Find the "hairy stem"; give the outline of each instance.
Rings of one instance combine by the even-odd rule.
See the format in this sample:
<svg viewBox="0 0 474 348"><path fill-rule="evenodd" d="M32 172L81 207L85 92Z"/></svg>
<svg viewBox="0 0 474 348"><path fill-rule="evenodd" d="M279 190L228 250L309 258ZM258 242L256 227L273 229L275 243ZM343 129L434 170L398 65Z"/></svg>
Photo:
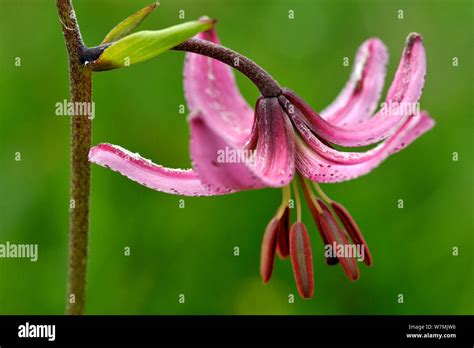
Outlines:
<svg viewBox="0 0 474 348"><path fill-rule="evenodd" d="M70 215L69 230L69 251L68 274L67 314L79 315L84 312L88 239L89 219L90 168L88 160L88 154L91 143L91 120L90 115L73 115L71 119L70 127L71 137ZM56 4L64 35L68 55L71 103L92 103L92 72L82 65L82 56L85 48L82 39L71 0L57 0Z"/></svg>
<svg viewBox="0 0 474 348"><path fill-rule="evenodd" d="M192 38L172 49L175 50L191 52L210 57L220 61L238 70L248 77L258 88L264 97L277 97L281 95L281 88L274 78L267 72L253 61L239 53L230 49L209 41Z"/></svg>

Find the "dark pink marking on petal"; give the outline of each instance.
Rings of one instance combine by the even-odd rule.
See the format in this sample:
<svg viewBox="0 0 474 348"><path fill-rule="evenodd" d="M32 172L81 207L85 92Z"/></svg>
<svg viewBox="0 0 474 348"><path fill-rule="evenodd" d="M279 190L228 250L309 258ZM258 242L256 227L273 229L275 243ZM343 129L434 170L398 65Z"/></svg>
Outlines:
<svg viewBox="0 0 474 348"><path fill-rule="evenodd" d="M320 150L316 151L312 148L308 144L297 138L297 148L296 163L298 171L303 175L313 181L328 183L340 182L350 180L369 173L391 155L406 147L417 138L434 126L434 121L424 112L419 115L408 118L402 126L398 129L394 135L375 148L359 155L353 165L346 158L346 165L342 160L343 156L337 156L337 161L335 156L329 152L323 153ZM331 155L335 158L330 159Z"/></svg>
<svg viewBox="0 0 474 348"><path fill-rule="evenodd" d="M406 143L405 139L399 137L399 141L395 144L386 141L369 150L362 152L340 151L335 149L323 141L311 131L304 121L304 117L299 109L292 107L292 105L285 96L280 96L279 99L280 103L290 118L299 135L312 150L325 159L334 163L345 164L349 165L363 163L371 160L378 156L389 146L399 146ZM417 119L419 120L426 118L426 113Z"/></svg>

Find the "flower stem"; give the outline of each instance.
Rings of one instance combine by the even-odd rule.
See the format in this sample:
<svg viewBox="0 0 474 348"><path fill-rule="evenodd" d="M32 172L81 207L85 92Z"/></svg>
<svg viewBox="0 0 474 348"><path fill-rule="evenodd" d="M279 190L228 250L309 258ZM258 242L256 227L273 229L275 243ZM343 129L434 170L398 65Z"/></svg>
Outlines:
<svg viewBox="0 0 474 348"><path fill-rule="evenodd" d="M214 43L209 41L194 38L188 40L172 49L175 50L191 52L210 57L220 61L238 70L248 77L258 88L264 97L279 97L282 93L281 88L276 80L267 72L253 61L239 53L223 46Z"/></svg>
<svg viewBox="0 0 474 348"><path fill-rule="evenodd" d="M89 221L90 166L87 158L91 143L91 118L86 115L73 115L71 119L71 144L70 211L69 234L68 291L66 313L76 315L83 314L84 307ZM71 0L57 0L56 4L64 35L68 55L71 103L92 103L92 72L81 63L81 58L85 47L83 43Z"/></svg>
<svg viewBox="0 0 474 348"><path fill-rule="evenodd" d="M241 54L233 50L210 41L200 39L192 38L172 48L172 50L191 52L209 57L220 61L239 71L249 78L256 86L260 91L263 97L279 97L282 93L282 89L276 80L265 70L253 61ZM114 42L92 48L84 47L81 56L83 62L87 61L92 62L98 59L105 49ZM92 65L91 70L96 70Z"/></svg>

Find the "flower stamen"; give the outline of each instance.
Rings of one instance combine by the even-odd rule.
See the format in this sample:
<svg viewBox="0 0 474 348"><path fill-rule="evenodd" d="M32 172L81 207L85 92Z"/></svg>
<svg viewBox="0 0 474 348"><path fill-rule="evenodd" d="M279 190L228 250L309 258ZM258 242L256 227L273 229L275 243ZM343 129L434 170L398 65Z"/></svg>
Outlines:
<svg viewBox="0 0 474 348"><path fill-rule="evenodd" d="M308 186L306 181L307 181L299 172L298 175L298 179L300 184L303 191L304 196L313 215L318 213L322 214L323 211L321 207L317 201L315 196L313 192Z"/></svg>
<svg viewBox="0 0 474 348"><path fill-rule="evenodd" d="M282 189L282 201L280 206L278 209L275 217L279 220L280 220L285 212L285 211L289 204L289 202L291 198L291 191L290 184L285 186Z"/></svg>
<svg viewBox="0 0 474 348"><path fill-rule="evenodd" d="M301 222L301 213L302 215L301 208L301 204L299 192L297 185L295 181L292 181L293 189L295 195L295 199L297 215L297 222Z"/></svg>
<svg viewBox="0 0 474 348"><path fill-rule="evenodd" d="M275 216L268 224L265 231L262 242L261 251L261 259L260 270L262 279L265 284L270 280L273 270L274 264L274 258L277 239L277 234L279 230L279 221Z"/></svg>
<svg viewBox="0 0 474 348"><path fill-rule="evenodd" d="M309 236L305 225L301 222L296 222L292 227L290 233L290 253L294 275L298 291L301 297L305 299L308 299L312 297L314 290L314 284L313 265L312 254Z"/></svg>
<svg viewBox="0 0 474 348"><path fill-rule="evenodd" d="M320 186L317 182L313 182L313 185L320 197L326 202L331 205L333 204L333 200L327 196Z"/></svg>

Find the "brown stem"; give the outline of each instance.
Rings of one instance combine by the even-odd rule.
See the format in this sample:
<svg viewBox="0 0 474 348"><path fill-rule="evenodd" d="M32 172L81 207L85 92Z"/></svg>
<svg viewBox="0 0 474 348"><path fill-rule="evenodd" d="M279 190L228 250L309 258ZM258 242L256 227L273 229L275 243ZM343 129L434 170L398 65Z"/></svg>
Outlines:
<svg viewBox="0 0 474 348"><path fill-rule="evenodd" d="M84 310L85 286L87 257L89 217L90 167L88 160L88 154L91 143L91 115L73 115L71 119L71 145L70 210L69 239L68 291L66 314L83 314ZM84 47L71 0L57 0L56 4L64 35L68 55L71 103L88 103L82 105L90 105L92 101L92 72L81 63Z"/></svg>
<svg viewBox="0 0 474 348"><path fill-rule="evenodd" d="M250 59L237 52L225 47L206 40L197 39L193 38L188 40L172 49L175 50L191 52L210 57L220 61L238 70L248 77L258 88L264 97L279 97L282 93L281 88L274 78L266 71Z"/></svg>
<svg viewBox="0 0 474 348"><path fill-rule="evenodd" d="M256 86L264 97L279 97L282 93L282 89L276 80L265 70L253 61L239 53L233 50L206 40L192 38L173 48L173 50L190 52L206 56L220 61L239 71L249 78ZM82 58L83 62L87 61L92 62L98 59L104 50L114 43L112 43L91 48L83 47ZM90 68L95 71L100 71L102 70L90 64Z"/></svg>

